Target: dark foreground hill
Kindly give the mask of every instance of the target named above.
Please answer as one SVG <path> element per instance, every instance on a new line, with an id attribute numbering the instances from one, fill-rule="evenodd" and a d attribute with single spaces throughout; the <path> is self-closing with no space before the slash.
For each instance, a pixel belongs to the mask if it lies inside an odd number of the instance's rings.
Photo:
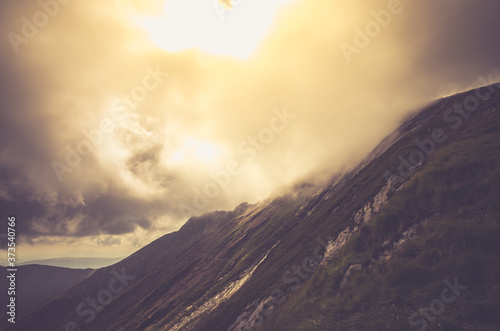
<path id="1" fill-rule="evenodd" d="M 45 300 L 66 290 L 81 282 L 81 281 L 93 273 L 94 269 L 73 269 L 41 265 L 28 265 L 17 267 L 15 296 L 17 308 L 22 311 L 30 306 L 39 304 Z M 2 304 L 8 304 L 9 302 L 5 301 L 10 284 L 6 277 L 10 274 L 5 267 L 0 267 L 0 273 L 2 280 L 0 283 L 0 293 L 2 293 Z"/>
<path id="2" fill-rule="evenodd" d="M 351 172 L 335 176 L 329 183 L 322 185 L 303 183 L 292 188 L 289 192 L 254 205 L 243 204 L 230 212 L 215 212 L 192 218 L 177 232 L 166 235 L 113 266 L 100 269 L 70 289 L 50 299 L 18 319 L 17 330 L 270 330 L 500 330 L 500 134 L 500 86 L 493 85 L 439 100 L 410 117 L 361 164 Z"/>

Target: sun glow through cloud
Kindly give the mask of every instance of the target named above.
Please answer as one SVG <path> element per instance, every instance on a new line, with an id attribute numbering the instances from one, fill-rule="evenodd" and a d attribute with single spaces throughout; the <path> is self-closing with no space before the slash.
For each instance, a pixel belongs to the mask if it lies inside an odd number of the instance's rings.
<path id="1" fill-rule="evenodd" d="M 4 34 L 0 65 L 4 83 L 0 91 L 0 202 L 9 213 L 23 215 L 19 230 L 22 256 L 34 258 L 55 257 L 77 247 L 82 255 L 120 257 L 168 232 L 176 231 L 192 216 L 215 210 L 231 210 L 244 201 L 252 203 L 265 199 L 274 191 L 310 173 L 324 176 L 356 166 L 382 138 L 394 130 L 408 110 L 431 100 L 476 86 L 477 76 L 488 76 L 488 84 L 499 80 L 498 13 L 499 3 L 492 0 L 470 1 L 404 1 L 401 14 L 392 15 L 387 26 L 380 25 L 380 34 L 372 38 L 347 63 L 340 44 L 358 45 L 361 32 L 388 18 L 382 14 L 389 9 L 387 0 L 223 0 L 105 0 L 61 2 L 57 13 L 45 26 L 31 22 L 45 15 L 38 1 L 0 1 L 0 25 Z M 238 170 L 216 197 L 210 199 L 205 207 L 188 214 L 178 206 L 193 206 L 197 194 L 235 162 Z M 260 143 L 259 135 L 269 129 L 275 110 L 285 108 L 297 116 L 267 144 Z M 145 89 L 144 83 L 157 85 L 146 68 L 166 74 L 154 89 Z M 24 39 L 13 44 L 7 37 L 11 32 Z M 105 120 L 113 122 L 105 131 L 101 126 Z M 116 109 L 117 99 L 128 106 Z M 65 168 L 54 169 L 55 161 Z"/>
<path id="2" fill-rule="evenodd" d="M 219 148 L 214 144 L 210 142 L 202 140 L 191 138 L 185 138 L 182 142 L 178 149 L 175 150 L 170 156 L 168 162 L 174 164 L 181 164 L 187 161 L 190 161 L 203 164 L 208 165 L 212 164 L 218 160 L 220 153 Z"/>
<path id="3" fill-rule="evenodd" d="M 269 31 L 278 7 L 294 0 L 240 0 L 231 2 L 229 7 L 227 1 L 222 3 L 218 0 L 168 0 L 165 4 L 165 15 L 158 17 L 135 17 L 134 21 L 148 32 L 153 42 L 159 47 L 171 52 L 177 52 L 189 49 L 197 49 L 211 54 L 231 56 L 240 59 L 245 59 L 249 58 Z"/>

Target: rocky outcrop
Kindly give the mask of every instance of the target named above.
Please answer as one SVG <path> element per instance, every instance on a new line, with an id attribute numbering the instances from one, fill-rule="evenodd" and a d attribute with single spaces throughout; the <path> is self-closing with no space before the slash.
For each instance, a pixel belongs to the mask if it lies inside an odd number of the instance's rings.
<path id="1" fill-rule="evenodd" d="M 320 265 L 323 266 L 334 257 L 339 255 L 346 243 L 353 234 L 358 232 L 361 225 L 368 222 L 374 214 L 380 212 L 381 208 L 389 201 L 388 195 L 391 189 L 393 179 L 391 179 L 381 189 L 370 202 L 366 203 L 361 209 L 354 213 L 353 217 L 354 221 L 354 226 L 352 229 L 348 226 L 339 234 L 335 240 L 331 239 L 329 240 L 324 254 L 324 258 Z"/>
<path id="2" fill-rule="evenodd" d="M 360 264 L 355 264 L 350 266 L 344 275 L 344 276 L 340 284 L 340 290 L 342 290 L 348 282 L 350 279 L 353 273 L 353 272 L 361 270 L 364 267 Z"/>
<path id="3" fill-rule="evenodd" d="M 349 227 L 348 227 L 342 231 L 335 240 L 330 239 L 328 242 L 326 249 L 323 260 L 320 262 L 319 266 L 324 266 L 327 262 L 329 260 L 336 256 L 341 252 L 347 241 L 353 233 Z"/>
<path id="4" fill-rule="evenodd" d="M 271 250 L 277 246 L 279 242 L 274 245 L 256 265 L 251 268 L 251 270 L 247 270 L 239 279 L 233 282 L 222 291 L 206 301 L 187 316 L 183 317 L 180 322 L 175 325 L 171 328 L 166 327 L 162 330 L 169 330 L 173 331 L 180 330 L 190 323 L 194 321 L 202 315 L 210 312 L 217 308 L 221 303 L 226 301 L 234 295 L 252 276 L 255 271 L 259 266 L 267 257 Z"/>
<path id="5" fill-rule="evenodd" d="M 415 223 L 402 233 L 400 239 L 396 242 L 391 243 L 390 241 L 386 240 L 380 248 L 380 252 L 379 259 L 388 260 L 408 242 L 414 238 L 417 232 L 417 227 L 418 223 Z"/>

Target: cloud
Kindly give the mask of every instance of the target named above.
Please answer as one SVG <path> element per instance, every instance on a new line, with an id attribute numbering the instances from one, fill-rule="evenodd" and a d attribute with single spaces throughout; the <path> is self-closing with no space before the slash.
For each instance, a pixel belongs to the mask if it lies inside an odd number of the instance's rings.
<path id="1" fill-rule="evenodd" d="M 163 3 L 153 12 L 134 1 L 69 2 L 15 54 L 7 38 L 0 40 L 0 68 L 2 75 L 0 94 L 0 207 L 3 217 L 18 216 L 20 239 L 31 243 L 82 242 L 109 245 L 129 243 L 140 245 L 162 234 L 179 228 L 187 219 L 178 206 L 192 206 L 197 193 L 234 159 L 241 164 L 241 170 L 199 213 L 217 209 L 231 209 L 243 201 L 255 202 L 279 187 L 314 171 L 333 173 L 354 165 L 395 127 L 403 116 L 428 100 L 478 85 L 477 77 L 482 75 L 498 81 L 500 50 L 497 41 L 499 3 L 493 0 L 465 1 L 400 1 L 404 9 L 348 64 L 339 46 L 342 42 L 353 43 L 356 27 L 362 28 L 373 19 L 372 12 L 387 9 L 388 1 L 298 1 L 277 11 L 272 26 L 246 61 L 210 54 L 193 49 L 180 52 L 166 51 L 150 40 L 151 35 L 136 22 L 137 15 L 164 16 Z M 285 107 L 298 116 L 269 143 L 254 151 L 256 156 L 250 161 L 237 148 L 268 126 L 275 110 Z M 99 128 L 104 119 L 110 119 L 115 125 L 72 171 L 65 173 L 60 183 L 51 166 L 55 161 L 65 165 L 69 147 L 75 151 L 91 131 Z M 157 66 L 169 75 L 137 105 L 117 114 L 113 109 L 114 101 L 130 94 L 142 84 L 148 68 Z M 11 31 L 21 33 L 23 15 L 30 19 L 39 8 L 34 1 L 0 3 L 0 29 L 4 35 Z M 210 162 L 183 148 L 186 141 L 197 141 L 199 146 L 216 146 L 217 158 Z M 168 32 L 180 34 L 182 29 Z"/>
<path id="2" fill-rule="evenodd" d="M 227 9 L 233 8 L 233 5 L 232 0 L 220 0 L 218 1 L 219 5 L 220 5 Z"/>
<path id="3" fill-rule="evenodd" d="M 190 0 L 171 0 L 165 2 L 164 13 L 153 15 L 136 15 L 134 21 L 140 26 L 146 29 L 152 41 L 161 48 L 173 52 L 177 52 L 196 48 L 212 54 L 235 57 L 241 59 L 247 59 L 251 56 L 267 33 L 277 11 L 281 7 L 293 0 L 284 0 L 222 1 L 214 0 L 210 1 Z"/>

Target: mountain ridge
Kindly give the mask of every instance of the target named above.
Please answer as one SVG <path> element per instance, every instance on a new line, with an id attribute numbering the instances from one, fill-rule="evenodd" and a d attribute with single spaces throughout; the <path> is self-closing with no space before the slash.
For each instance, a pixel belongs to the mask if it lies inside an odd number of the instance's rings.
<path id="1" fill-rule="evenodd" d="M 83 330 L 282 330 L 374 329 L 396 330 L 413 326 L 408 320 L 420 300 L 419 292 L 394 274 L 408 276 L 406 262 L 424 258 L 421 233 L 428 233 L 429 238 L 447 235 L 446 231 L 431 233 L 429 227 L 453 228 L 462 234 L 464 223 L 483 237 L 485 229 L 496 235 L 500 212 L 491 201 L 498 196 L 496 168 L 500 125 L 498 107 L 500 92 L 497 84 L 485 88 L 495 90 L 466 118 L 452 108 L 478 93 L 476 89 L 438 100 L 409 116 L 398 129 L 382 141 L 358 166 L 343 174 L 334 175 L 327 185 L 299 184 L 297 190 L 251 205 L 244 203 L 228 213 L 218 211 L 189 219 L 179 231 L 161 237 L 115 265 L 97 270 L 92 276 L 33 310 L 20 324 L 27 330 L 35 325 L 40 330 L 63 330 L 70 325 L 76 325 Z M 92 319 L 78 313 L 76 308 L 90 295 L 96 296 L 113 279 L 114 271 L 134 278 L 111 301 L 95 311 Z M 428 283 L 435 287 L 444 269 L 469 275 L 466 269 L 456 269 L 432 258 L 429 266 L 411 265 L 413 272 L 422 276 L 414 279 L 415 283 L 425 288 Z M 408 290 L 413 301 L 402 299 L 398 293 L 388 297 L 370 292 L 366 285 L 378 281 L 383 289 L 388 279 Z M 461 324 L 443 315 L 435 316 L 447 329 L 459 329 L 464 325 L 477 327 L 478 317 L 468 311 L 470 318 Z M 423 156 L 419 162 L 410 164 L 404 175 L 401 160 L 419 150 Z M 425 154 L 414 142 L 418 140 L 428 142 L 436 136 L 433 153 Z M 487 242 L 492 251 L 486 257 L 496 262 L 495 244 Z M 463 219 L 458 225 L 452 222 L 458 209 Z M 481 201 L 469 196 L 472 189 L 485 199 Z M 451 204 L 450 195 L 455 197 L 464 206 Z M 368 304 L 363 306 L 358 298 L 364 294 Z M 445 136 L 434 134 L 438 128 L 448 137 L 439 143 Z M 494 318 L 488 317 L 492 327 L 499 325 Z M 480 170 L 488 176 L 489 182 L 483 182 Z M 462 258 L 466 254 L 457 247 L 452 246 Z M 423 318 L 430 329 L 438 326 Z M 357 295 L 353 283 L 363 289 Z M 486 275 L 489 284 L 495 288 L 495 283 Z M 485 217 L 481 225 L 475 217 Z M 495 308 L 498 300 L 489 299 Z M 401 261 L 400 254 L 406 254 L 406 260 Z M 480 159 L 490 161 L 481 166 Z M 385 304 L 369 308 L 380 301 Z M 487 324 L 478 327 L 487 330 Z"/>

